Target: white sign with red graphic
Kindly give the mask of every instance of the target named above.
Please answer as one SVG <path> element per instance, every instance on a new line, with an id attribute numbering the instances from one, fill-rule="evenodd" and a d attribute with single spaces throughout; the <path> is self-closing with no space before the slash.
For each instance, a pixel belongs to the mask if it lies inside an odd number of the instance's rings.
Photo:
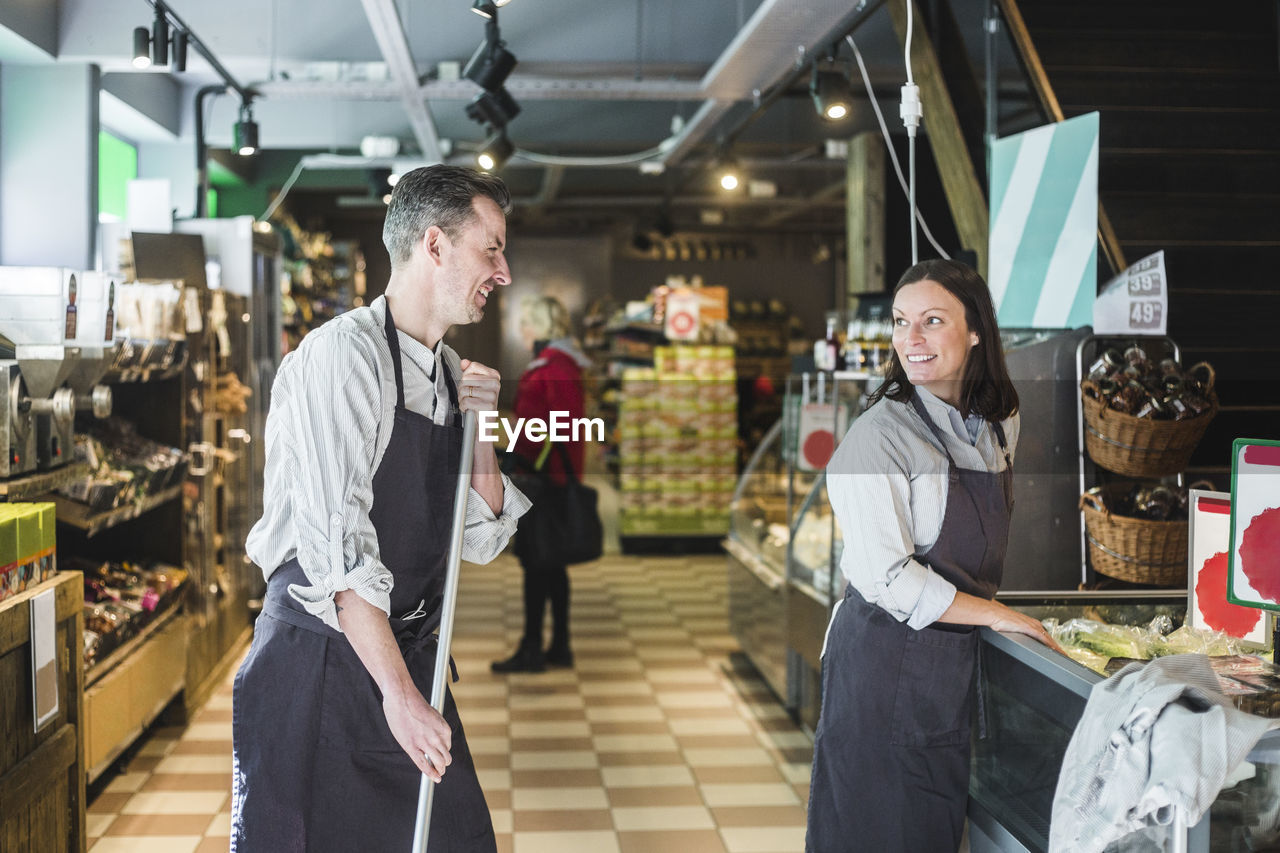
<path id="1" fill-rule="evenodd" d="M 811 403 L 801 406 L 797 439 L 797 468 L 809 472 L 819 471 L 825 468 L 835 450 L 837 434 L 843 435 L 846 415 L 844 408 L 825 403 Z"/>
<path id="2" fill-rule="evenodd" d="M 1189 525 L 1189 592 L 1188 623 L 1194 628 L 1206 628 L 1264 646 L 1270 641 L 1261 609 L 1230 603 L 1227 599 L 1228 553 L 1230 539 L 1230 493 L 1191 489 L 1188 495 Z"/>
<path id="3" fill-rule="evenodd" d="M 1280 442 L 1238 439 L 1233 444 L 1231 527 L 1229 561 L 1229 601 L 1280 611 Z"/>
<path id="4" fill-rule="evenodd" d="M 698 336 L 701 301 L 696 294 L 673 292 L 667 296 L 664 333 L 669 340 L 697 341 Z"/>

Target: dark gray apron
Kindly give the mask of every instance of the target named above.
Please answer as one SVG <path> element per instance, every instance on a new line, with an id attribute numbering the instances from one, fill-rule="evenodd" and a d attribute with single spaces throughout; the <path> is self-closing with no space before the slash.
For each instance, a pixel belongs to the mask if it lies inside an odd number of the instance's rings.
<path id="1" fill-rule="evenodd" d="M 960 845 L 967 802 L 974 673 L 979 650 L 976 627 L 938 623 L 917 631 L 861 597 L 850 585 L 830 627 L 823 664 L 822 706 L 816 735 L 806 843 L 808 853 L 838 853 L 842 851 L 882 851 L 886 853 L 954 853 Z M 940 431 L 913 392 L 912 405 L 936 437 L 948 459 L 948 492 L 942 527 L 935 544 L 915 558 L 966 593 L 991 600 L 1000 584 L 1012 505 L 1012 472 L 1002 425 L 992 424 L 1006 459 L 1005 471 L 998 473 L 958 468 Z"/>
<path id="2" fill-rule="evenodd" d="M 232 851 L 408 851 L 412 847 L 420 773 L 390 733 L 378 689 L 345 637 L 308 613 L 286 591 L 290 584 L 310 585 L 295 558 L 272 573 L 249 655 L 234 680 L 235 808 L 232 831 Z M 405 408 L 400 349 L 389 305 L 384 324 L 395 370 L 397 402 L 391 438 L 372 482 L 373 502 L 369 514 L 376 531 L 381 559 L 394 576 L 390 624 L 413 680 L 425 698 L 430 696 L 448 555 L 453 503 L 463 441 L 454 380 L 443 366 L 452 410 L 445 426 Z M 451 765 L 436 788 L 429 832 L 431 853 L 488 853 L 496 850 L 494 831 L 452 695 L 447 691 L 444 714 L 452 729 Z"/>

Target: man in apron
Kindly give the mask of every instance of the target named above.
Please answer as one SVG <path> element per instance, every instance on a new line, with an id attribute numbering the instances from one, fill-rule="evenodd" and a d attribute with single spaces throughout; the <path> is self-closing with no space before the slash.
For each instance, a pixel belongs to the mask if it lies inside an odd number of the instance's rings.
<path id="1" fill-rule="evenodd" d="M 504 255 L 509 194 L 499 179 L 456 167 L 434 166 L 408 172 L 395 186 L 382 234 L 393 264 L 386 296 L 324 324 L 283 361 L 274 384 L 267 433 L 264 515 L 250 534 L 247 551 L 269 582 L 250 653 L 235 678 L 232 851 L 299 851 L 408 850 L 412 844 L 420 773 L 437 781 L 430 830 L 432 851 L 495 851 L 494 831 L 452 695 L 447 695 L 442 717 L 427 703 L 434 663 L 462 441 L 461 412 L 496 410 L 499 375 L 490 368 L 460 358 L 440 341 L 451 325 L 479 322 L 492 289 L 511 283 Z M 462 559 L 486 563 L 502 550 L 530 503 L 500 474 L 492 444 L 476 444 Z"/>

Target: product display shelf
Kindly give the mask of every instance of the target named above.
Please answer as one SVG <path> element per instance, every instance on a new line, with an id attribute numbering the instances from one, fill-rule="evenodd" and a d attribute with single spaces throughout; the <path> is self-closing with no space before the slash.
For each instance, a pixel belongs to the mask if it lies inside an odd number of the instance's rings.
<path id="1" fill-rule="evenodd" d="M 620 535 L 624 553 L 667 550 L 716 549 L 729 527 L 729 507 L 737 470 L 737 400 L 732 347 L 714 345 L 674 344 L 653 347 L 654 367 L 630 367 L 623 371 L 618 413 L 619 459 L 619 486 L 621 493 Z"/>
<path id="2" fill-rule="evenodd" d="M 13 502 L 27 500 L 44 496 L 61 487 L 87 476 L 90 471 L 88 464 L 73 462 L 52 470 L 42 471 L 29 475 L 0 481 L 0 500 Z"/>
<path id="3" fill-rule="evenodd" d="M 86 535 L 91 537 L 102 531 L 138 517 L 161 505 L 180 497 L 182 493 L 182 485 L 176 485 L 157 493 L 146 496 L 136 503 L 96 513 L 92 512 L 85 504 L 57 495 L 53 499 L 57 507 L 57 519 L 85 531 Z"/>
<path id="4" fill-rule="evenodd" d="M 1075 396 L 1077 402 L 1079 494 L 1094 486 L 1111 487 L 1130 485 L 1143 482 L 1185 486 L 1183 473 L 1162 477 L 1139 478 L 1111 472 L 1095 462 L 1086 449 L 1087 432 L 1092 428 L 1085 421 L 1083 400 L 1077 389 Z M 1182 359 L 1181 348 L 1170 338 L 1162 336 L 1133 337 L 1107 337 L 1090 335 L 1082 338 L 1077 345 L 1075 388 L 1079 388 L 1091 365 L 1107 347 L 1124 347 L 1139 343 L 1155 361 L 1168 356 L 1181 364 Z M 1096 570 L 1091 555 L 1091 546 L 1104 549 L 1107 543 L 1091 542 L 1083 511 L 1079 518 L 1080 553 L 1081 557 L 1080 580 L 1082 589 L 1099 589 L 1130 586 L 1129 582 L 1112 578 Z M 1136 578 L 1143 570 L 1142 566 L 1134 564 L 1133 555 L 1117 554 L 1113 553 L 1114 558 L 1133 569 Z M 1176 587 L 1185 586 L 1185 579 L 1170 585 Z"/>
<path id="5" fill-rule="evenodd" d="M 85 719 L 84 747 L 88 781 L 94 782 L 161 713 L 184 690 L 188 620 L 180 605 L 171 607 L 142 630 L 85 672 Z"/>
<path id="6" fill-rule="evenodd" d="M 86 781 L 83 733 L 85 724 L 84 673 L 79 661 L 83 644 L 82 577 L 78 572 L 63 572 L 0 603 L 0 703 L 0 850 L 79 851 L 86 850 Z M 58 714 L 36 732 L 32 705 L 30 601 L 48 591 L 54 592 Z"/>

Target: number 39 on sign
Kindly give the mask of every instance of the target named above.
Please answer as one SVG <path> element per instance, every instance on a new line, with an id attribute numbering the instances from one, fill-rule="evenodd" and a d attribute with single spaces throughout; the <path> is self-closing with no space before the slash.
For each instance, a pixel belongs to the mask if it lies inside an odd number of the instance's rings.
<path id="1" fill-rule="evenodd" d="M 1160 328 L 1162 315 L 1162 304 L 1156 300 L 1136 300 L 1131 302 L 1129 313 L 1130 328 L 1134 330 L 1144 330 Z"/>

